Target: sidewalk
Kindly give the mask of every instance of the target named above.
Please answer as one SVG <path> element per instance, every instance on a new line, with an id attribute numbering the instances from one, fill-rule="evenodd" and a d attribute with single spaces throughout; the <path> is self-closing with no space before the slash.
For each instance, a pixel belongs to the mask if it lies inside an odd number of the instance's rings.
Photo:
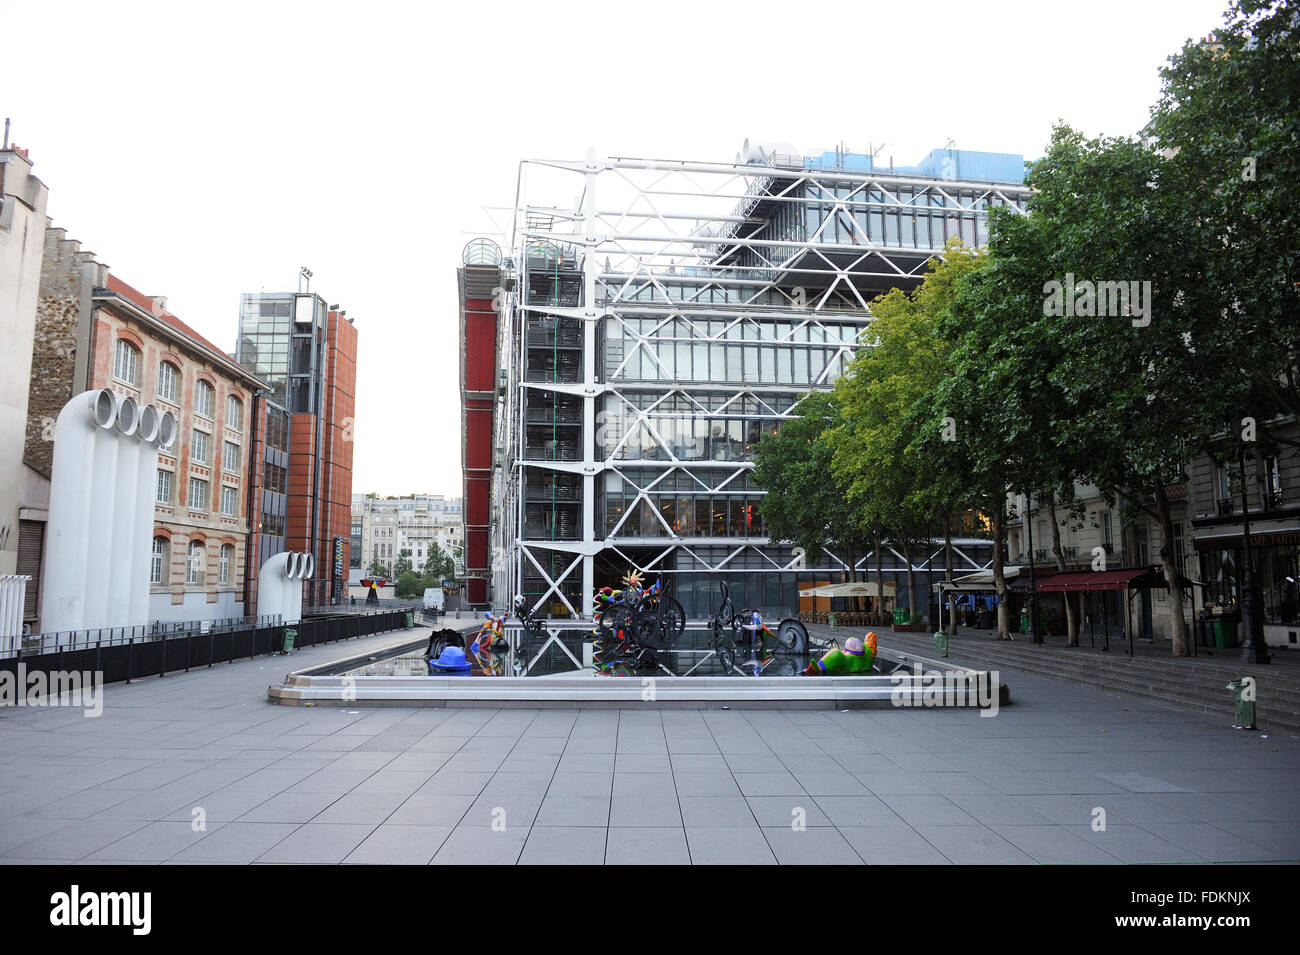
<path id="1" fill-rule="evenodd" d="M 0 709 L 0 863 L 783 863 L 1060 863 L 1300 861 L 1300 740 L 1233 731 L 1222 722 L 1018 673 L 1013 678 L 1012 703 L 990 719 L 966 709 L 672 711 L 282 707 L 267 702 L 265 689 L 288 672 L 428 636 L 426 627 L 107 687 L 99 719 L 68 707 Z"/>
<path id="2" fill-rule="evenodd" d="M 1235 705 L 1226 683 L 1250 675 L 1257 683 L 1259 725 L 1272 731 L 1300 734 L 1300 651 L 1274 648 L 1269 666 L 1242 662 L 1240 649 L 1210 651 L 1201 647 L 1200 656 L 1173 658 L 1168 644 L 1134 643 L 1135 656 L 1129 657 L 1127 642 L 1111 641 L 1111 649 L 1103 652 L 1101 640 L 1089 648 L 1085 634 L 1079 647 L 1067 648 L 1065 636 L 1047 637 L 1043 645 L 1034 644 L 1023 634 L 1014 634 L 1011 641 L 997 641 L 995 631 L 962 628 L 949 640 L 949 656 L 954 662 L 980 669 L 995 669 L 1031 674 L 1207 715 L 1230 726 L 1235 718 Z M 923 656 L 937 655 L 932 633 L 895 632 L 890 628 L 877 628 L 880 645 Z M 811 624 L 809 632 L 825 638 L 859 635 L 861 628 L 836 628 Z"/>

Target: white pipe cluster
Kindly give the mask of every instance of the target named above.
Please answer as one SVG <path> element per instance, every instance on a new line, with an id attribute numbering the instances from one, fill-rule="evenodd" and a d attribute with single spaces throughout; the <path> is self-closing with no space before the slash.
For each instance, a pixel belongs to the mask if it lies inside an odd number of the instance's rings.
<path id="1" fill-rule="evenodd" d="M 107 388 L 78 394 L 65 405 L 56 420 L 42 598 L 42 629 L 48 632 L 141 625 L 148 621 L 151 553 L 155 512 L 154 504 L 159 446 L 170 444 L 177 434 L 176 416 L 148 404 L 142 408 L 132 397 L 120 397 Z"/>
<path id="2" fill-rule="evenodd" d="M 314 577 L 314 557 L 311 553 L 285 552 L 271 556 L 259 569 L 257 615 L 262 616 L 278 614 L 285 625 L 298 623 L 302 620 L 303 581 Z"/>
<path id="3" fill-rule="evenodd" d="M 24 605 L 26 584 L 31 580 L 30 576 L 22 575 L 0 575 L 0 652 L 11 652 L 17 649 L 22 635 Z"/>

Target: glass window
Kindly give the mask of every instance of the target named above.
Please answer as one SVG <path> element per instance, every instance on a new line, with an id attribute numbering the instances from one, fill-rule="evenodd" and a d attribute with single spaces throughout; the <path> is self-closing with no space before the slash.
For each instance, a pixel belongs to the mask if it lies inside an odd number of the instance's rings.
<path id="1" fill-rule="evenodd" d="M 170 505 L 172 500 L 173 472 L 159 469 L 157 473 L 156 498 L 156 502 L 160 504 Z"/>
<path id="2" fill-rule="evenodd" d="M 238 509 L 238 496 L 237 489 L 232 487 L 222 487 L 221 492 L 221 515 L 233 517 L 237 515 Z"/>
<path id="3" fill-rule="evenodd" d="M 160 363 L 159 368 L 157 393 L 159 398 L 172 402 L 176 401 L 179 373 L 177 367 L 166 361 Z"/>
<path id="4" fill-rule="evenodd" d="M 226 544 L 221 547 L 219 558 L 219 582 L 222 586 L 228 584 L 230 579 L 230 571 L 234 549 L 230 544 Z"/>
<path id="5" fill-rule="evenodd" d="M 211 418 L 213 414 L 214 391 L 211 385 L 204 381 L 199 381 L 196 386 L 195 393 L 195 412 L 207 418 Z"/>
<path id="6" fill-rule="evenodd" d="M 133 386 L 136 384 L 137 363 L 139 354 L 136 348 L 129 342 L 123 339 L 117 339 L 115 346 L 113 375 L 116 379 Z"/>
<path id="7" fill-rule="evenodd" d="M 899 214 L 895 211 L 885 212 L 884 218 L 885 222 L 885 240 L 884 244 L 890 246 L 899 246 Z"/>
<path id="8" fill-rule="evenodd" d="M 743 380 L 743 358 L 742 345 L 731 344 L 726 347 L 726 376 L 724 380 L 731 382 L 738 382 Z"/>
<path id="9" fill-rule="evenodd" d="M 193 477 L 189 478 L 187 504 L 189 509 L 199 511 L 208 511 L 207 494 L 208 482 L 199 478 Z"/>
<path id="10" fill-rule="evenodd" d="M 239 399 L 234 394 L 227 397 L 226 410 L 226 415 L 225 426 L 233 430 L 242 431 L 243 424 L 242 417 L 243 406 Z"/>
<path id="11" fill-rule="evenodd" d="M 223 467 L 226 471 L 235 472 L 239 471 L 241 460 L 241 450 L 240 445 L 227 441 L 223 444 Z"/>
<path id="12" fill-rule="evenodd" d="M 150 581 L 154 584 L 162 584 L 167 582 L 170 547 L 170 541 L 165 537 L 160 537 L 153 538 L 150 571 Z"/>
<path id="13" fill-rule="evenodd" d="M 205 464 L 209 464 L 210 447 L 211 441 L 210 436 L 205 432 L 195 429 L 193 432 L 191 452 L 192 460 L 196 463 Z"/>
<path id="14" fill-rule="evenodd" d="M 188 553 L 186 583 L 193 585 L 202 585 L 204 581 L 204 544 L 200 541 L 193 541 L 189 544 Z"/>

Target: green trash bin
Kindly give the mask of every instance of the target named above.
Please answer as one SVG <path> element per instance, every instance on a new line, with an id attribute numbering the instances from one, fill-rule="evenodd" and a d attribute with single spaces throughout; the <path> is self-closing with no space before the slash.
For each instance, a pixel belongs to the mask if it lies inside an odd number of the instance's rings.
<path id="1" fill-rule="evenodd" d="M 1020 618 L 1020 633 L 1029 633 L 1029 616 L 1026 614 L 1022 614 Z"/>
<path id="2" fill-rule="evenodd" d="M 405 615 L 405 624 L 406 628 L 412 628 L 414 625 L 414 611 L 408 611 Z"/>
<path id="3" fill-rule="evenodd" d="M 838 627 L 838 612 L 832 612 L 828 614 L 828 625 L 832 627 Z"/>
<path id="4" fill-rule="evenodd" d="M 1235 619 L 1230 617 L 1216 617 L 1212 624 L 1216 648 L 1221 649 L 1238 647 L 1237 634 L 1237 624 Z"/>
<path id="5" fill-rule="evenodd" d="M 1228 683 L 1226 688 L 1233 693 L 1236 710 L 1236 721 L 1234 728 L 1249 730 L 1256 730 L 1255 695 L 1255 681 L 1251 678 L 1245 677 Z"/>
<path id="6" fill-rule="evenodd" d="M 290 652 L 294 649 L 294 642 L 298 632 L 294 629 L 285 628 L 284 632 L 283 641 L 283 648 L 282 652 L 286 654 Z"/>
<path id="7" fill-rule="evenodd" d="M 945 631 L 941 630 L 934 633 L 935 650 L 944 657 L 948 657 L 949 636 Z"/>
<path id="8" fill-rule="evenodd" d="M 893 623 L 897 625 L 907 623 L 908 611 L 902 608 L 896 608 L 893 612 Z"/>

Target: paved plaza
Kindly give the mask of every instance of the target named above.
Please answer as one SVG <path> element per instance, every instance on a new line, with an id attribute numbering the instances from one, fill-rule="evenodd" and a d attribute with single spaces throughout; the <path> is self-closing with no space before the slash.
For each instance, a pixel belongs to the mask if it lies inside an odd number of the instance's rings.
<path id="1" fill-rule="evenodd" d="M 0 711 L 0 863 L 1063 863 L 1300 861 L 1300 738 L 1233 730 L 1222 722 L 1007 671 L 1013 703 L 991 719 L 970 710 L 617 710 L 286 707 L 267 703 L 266 688 L 294 670 L 412 640 L 418 633 L 398 632 L 105 688 L 103 716 L 88 719 L 79 708 L 8 707 Z"/>

